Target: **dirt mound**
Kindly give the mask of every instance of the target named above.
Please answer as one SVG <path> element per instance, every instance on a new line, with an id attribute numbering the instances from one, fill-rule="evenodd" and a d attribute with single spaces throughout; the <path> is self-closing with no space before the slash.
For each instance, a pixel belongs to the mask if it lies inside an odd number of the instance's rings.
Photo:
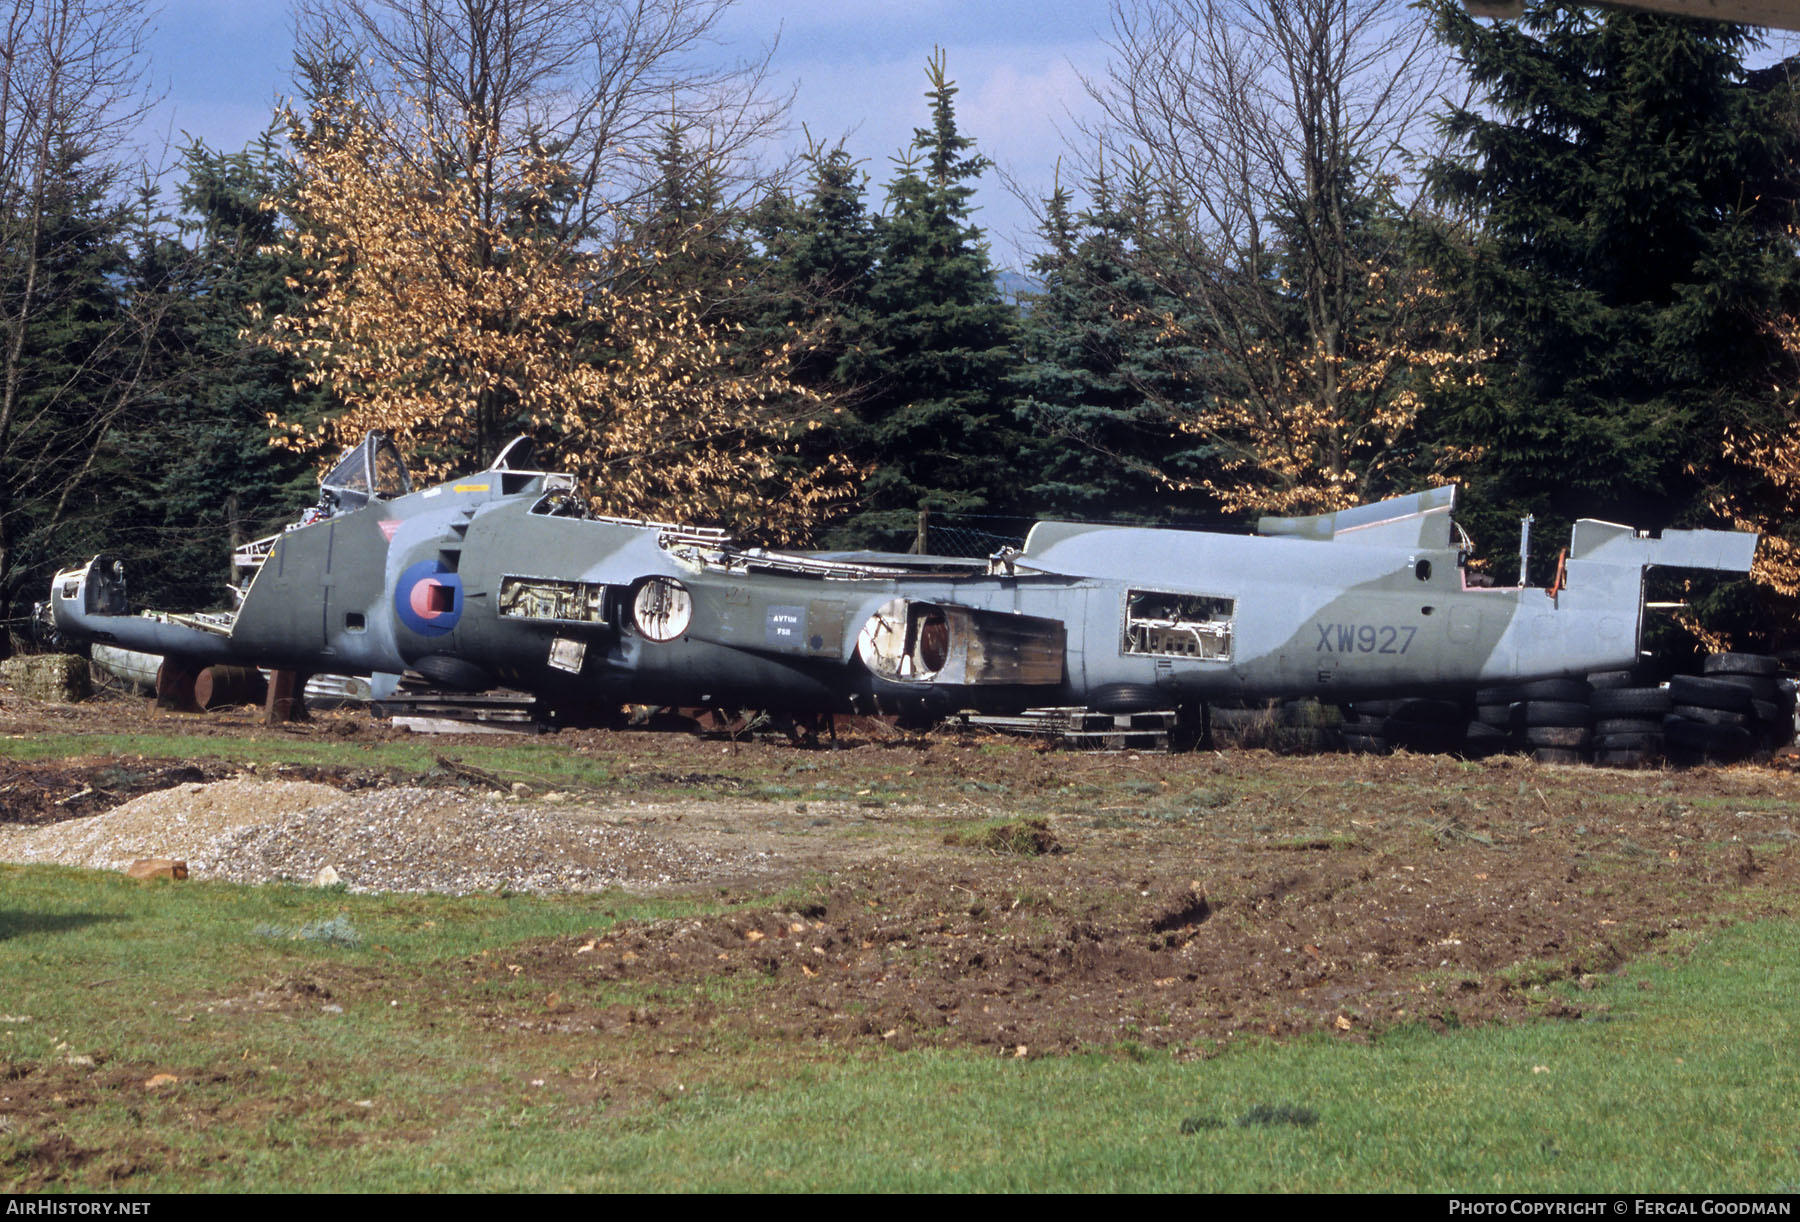
<path id="1" fill-rule="evenodd" d="M 563 999 L 602 995 L 609 986 L 684 986 L 656 1008 L 618 1003 L 584 1011 L 570 999 L 552 1020 L 560 1031 L 614 1031 L 649 1023 L 663 1040 L 706 1042 L 723 1020 L 766 1039 L 985 1047 L 1010 1054 L 1140 1046 L 1204 1051 L 1241 1034 L 1281 1035 L 1323 1030 L 1354 1039 L 1406 1022 L 1448 1026 L 1535 1016 L 1583 1017 L 1543 985 L 1609 971 L 1677 930 L 1704 927 L 1753 886 L 1767 905 L 1795 892 L 1800 863 L 1785 853 L 1766 866 L 1743 845 L 1720 836 L 1698 843 L 1659 816 L 1618 826 L 1621 853 L 1599 843 L 1585 825 L 1419 838 L 1413 828 L 1352 842 L 1307 840 L 1233 848 L 1220 837 L 1210 841 L 1207 878 L 1095 860 L 1092 841 L 1073 843 L 1067 855 L 929 862 L 893 862 L 845 870 L 819 902 L 801 907 L 645 924 L 509 950 L 506 963 Z M 709 1003 L 680 998 L 737 993 L 704 986 L 719 977 L 768 983 L 727 1018 Z M 1741 830 L 1750 818 L 1735 811 L 1726 817 Z"/>

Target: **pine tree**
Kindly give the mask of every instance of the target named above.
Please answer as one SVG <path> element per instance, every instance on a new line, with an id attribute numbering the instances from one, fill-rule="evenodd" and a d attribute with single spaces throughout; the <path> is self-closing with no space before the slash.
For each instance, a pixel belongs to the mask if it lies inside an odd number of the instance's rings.
<path id="1" fill-rule="evenodd" d="M 29 220 L 10 210 L 2 219 L 9 231 L 30 230 L 30 241 L 0 249 L 0 299 L 6 302 L 5 338 L 16 377 L 0 442 L 0 537 L 4 542 L 0 592 L 13 615 L 41 593 L 54 565 L 71 554 L 99 550 L 114 499 L 96 477 L 108 438 L 136 411 L 142 376 L 141 321 L 134 308 L 128 249 L 129 209 L 109 198 L 115 182 L 107 172 L 95 173 L 81 147 L 65 140 L 44 166 L 48 180 L 30 201 L 0 200 L 0 210 L 27 209 Z"/>
<path id="2" fill-rule="evenodd" d="M 846 380 L 870 388 L 849 434 L 852 456 L 869 469 L 857 512 L 833 533 L 836 542 L 903 549 L 915 537 L 917 513 L 989 514 L 1013 509 L 1018 476 L 1006 387 L 1014 364 L 1015 313 L 1000 297 L 982 232 L 972 221 L 973 182 L 989 164 L 955 125 L 953 86 L 940 51 L 928 65 L 932 127 L 919 129 L 888 190 L 887 211 L 878 227 L 879 261 L 869 290 L 869 323 L 861 341 L 843 363 Z"/>
<path id="3" fill-rule="evenodd" d="M 748 263 L 749 318 L 741 342 L 753 353 L 784 347 L 791 352 L 791 381 L 808 401 L 787 414 L 801 421 L 793 436 L 793 452 L 780 459 L 785 472 L 833 467 L 852 479 L 859 473 L 845 454 L 859 436 L 855 408 L 867 398 L 867 389 L 857 380 L 872 318 L 870 294 L 877 256 L 875 228 L 863 204 L 864 178 L 842 146 L 812 145 L 804 155 L 806 175 L 804 192 L 772 191 L 753 211 L 749 223 L 757 250 Z"/>
<path id="4" fill-rule="evenodd" d="M 169 229 L 147 225 L 132 249 L 133 279 L 159 301 L 151 341 L 155 377 L 138 418 L 109 444 L 107 461 L 126 476 L 109 482 L 119 511 L 107 545 L 133 554 L 156 555 L 156 564 L 139 566 L 133 595 L 151 605 L 176 610 L 217 606 L 222 582 L 230 579 L 229 548 L 290 522 L 314 495 L 312 463 L 289 450 L 271 447 L 268 422 L 272 416 L 319 418 L 326 404 L 317 390 L 295 391 L 300 366 L 254 340 L 255 312 L 278 313 L 295 305 L 294 266 L 276 247 L 280 203 L 288 189 L 286 166 L 270 135 L 233 154 L 196 143 L 184 150 L 179 212 Z M 144 470 L 143 455 L 157 455 L 154 469 Z"/>
<path id="5" fill-rule="evenodd" d="M 1743 27 L 1642 13 L 1534 5 L 1519 22 L 1479 26 L 1451 3 L 1439 7 L 1441 28 L 1484 95 L 1481 105 L 1455 109 L 1445 123 L 1462 152 L 1435 165 L 1433 178 L 1440 195 L 1473 213 L 1483 233 L 1470 256 L 1447 261 L 1460 289 L 1485 306 L 1484 326 L 1500 343 L 1490 393 L 1473 402 L 1455 426 L 1462 437 L 1485 448 L 1477 498 L 1494 518 L 1531 510 L 1554 529 L 1583 514 L 1660 526 L 1696 514 L 1727 423 L 1757 414 L 1778 346 L 1757 320 L 1772 313 L 1791 284 L 1792 189 L 1784 180 L 1792 139 L 1792 96 L 1782 71 L 1752 76 L 1741 61 L 1755 41 Z"/>
<path id="6" fill-rule="evenodd" d="M 1191 393 L 1189 376 L 1206 358 L 1161 322 L 1180 307 L 1142 266 L 1137 256 L 1151 234 L 1154 192 L 1141 162 L 1132 162 L 1126 179 L 1118 188 L 1103 174 L 1088 185 L 1088 206 L 1073 214 L 1071 192 L 1061 186 L 1045 202 L 1041 232 L 1046 247 L 1030 266 L 1042 286 L 1028 302 L 1022 319 L 1018 419 L 1031 438 L 1036 480 L 1027 491 L 1038 514 L 1135 521 L 1190 517 L 1203 506 L 1192 490 L 1204 469 L 1206 447 L 1177 429 L 1171 407 Z"/>
<path id="7" fill-rule="evenodd" d="M 838 409 L 857 399 L 860 388 L 856 380 L 857 350 L 865 341 L 872 322 L 871 292 L 878 254 L 876 230 L 863 202 L 864 179 L 842 145 L 814 145 L 805 153 L 806 187 L 803 194 L 774 193 L 762 202 L 751 221 L 760 253 L 752 264 L 759 308 L 750 330 L 753 339 L 766 345 L 799 337 L 793 379 Z"/>

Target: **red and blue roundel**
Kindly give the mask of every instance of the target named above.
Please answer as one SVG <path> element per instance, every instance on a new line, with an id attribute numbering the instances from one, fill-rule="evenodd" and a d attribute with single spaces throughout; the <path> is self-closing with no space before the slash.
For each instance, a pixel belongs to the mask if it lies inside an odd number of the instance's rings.
<path id="1" fill-rule="evenodd" d="M 400 621 L 415 633 L 429 637 L 442 636 L 452 631 L 461 616 L 464 599 L 460 579 L 455 572 L 444 569 L 435 558 L 410 565 L 401 575 L 394 592 L 393 604 Z"/>

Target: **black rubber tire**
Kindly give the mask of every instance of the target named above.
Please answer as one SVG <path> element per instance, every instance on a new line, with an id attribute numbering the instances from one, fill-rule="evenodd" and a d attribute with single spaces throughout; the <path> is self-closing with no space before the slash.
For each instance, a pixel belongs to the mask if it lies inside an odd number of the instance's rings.
<path id="1" fill-rule="evenodd" d="M 1490 703 L 1476 706 L 1475 721 L 1493 727 L 1503 728 L 1510 727 L 1515 722 L 1517 705 L 1513 703 L 1494 704 Z"/>
<path id="2" fill-rule="evenodd" d="M 1669 690 L 1672 704 L 1748 713 L 1752 694 L 1745 688 L 1727 680 L 1678 675 L 1670 679 Z"/>
<path id="3" fill-rule="evenodd" d="M 1587 747 L 1591 740 L 1591 732 L 1585 727 L 1548 725 L 1528 726 L 1524 732 L 1525 743 L 1535 748 L 1557 748 L 1575 750 Z"/>
<path id="4" fill-rule="evenodd" d="M 1521 713 L 1523 724 L 1529 727 L 1541 726 L 1548 727 L 1586 727 L 1591 724 L 1592 715 L 1586 702 L 1535 700 L 1524 704 Z"/>
<path id="5" fill-rule="evenodd" d="M 1578 765 L 1584 762 L 1583 752 L 1553 747 L 1540 747 L 1533 750 L 1532 756 L 1535 761 L 1540 763 L 1566 765 Z"/>
<path id="6" fill-rule="evenodd" d="M 1102 713 L 1124 714 L 1155 711 L 1171 708 L 1176 703 L 1173 695 L 1152 685 L 1131 683 L 1112 683 L 1099 686 L 1090 693 L 1089 708 Z"/>
<path id="7" fill-rule="evenodd" d="M 1612 690 L 1637 686 L 1635 672 L 1628 669 L 1589 673 L 1585 678 L 1593 691 Z"/>
<path id="8" fill-rule="evenodd" d="M 1754 743 L 1748 731 L 1741 726 L 1714 725 L 1671 715 L 1664 723 L 1665 740 L 1669 746 L 1717 756 L 1729 756 L 1747 754 Z"/>
<path id="9" fill-rule="evenodd" d="M 1463 729 L 1466 723 L 1460 719 L 1445 721 L 1424 722 L 1412 721 L 1392 716 L 1383 722 L 1383 735 L 1391 745 L 1417 753 L 1449 753 L 1458 750 L 1464 742 Z"/>
<path id="10" fill-rule="evenodd" d="M 1772 656 L 1744 653 L 1729 652 L 1709 654 L 1703 661 L 1703 673 L 1707 675 L 1735 674 L 1774 677 L 1780 674 L 1780 660 Z"/>
<path id="11" fill-rule="evenodd" d="M 1639 688 L 1612 689 L 1596 691 L 1588 704 L 1596 721 L 1609 717 L 1632 716 L 1660 717 L 1668 712 L 1672 704 L 1669 693 L 1665 688 Z"/>
<path id="12" fill-rule="evenodd" d="M 1515 686 L 1513 699 L 1523 701 L 1550 702 L 1586 702 L 1591 694 L 1591 688 L 1584 679 L 1556 678 L 1526 682 Z"/>
<path id="13" fill-rule="evenodd" d="M 1390 753 L 1392 748 L 1386 739 L 1379 736 L 1368 736 L 1352 733 L 1344 733 L 1342 736 L 1345 750 L 1353 754 L 1385 755 Z"/>
<path id="14" fill-rule="evenodd" d="M 1409 698 L 1398 702 L 1390 715 L 1406 722 L 1435 724 L 1466 721 L 1468 716 L 1468 705 L 1455 701 L 1431 698 Z"/>
<path id="15" fill-rule="evenodd" d="M 1465 746 L 1471 749 L 1500 750 L 1511 744 L 1511 736 L 1505 729 L 1477 721 L 1473 721 L 1466 724 L 1464 736 Z"/>
<path id="16" fill-rule="evenodd" d="M 1778 725 L 1784 721 L 1792 722 L 1792 710 L 1784 709 L 1778 702 L 1756 699 L 1752 701 L 1752 716 L 1755 721 L 1764 725 Z"/>
<path id="17" fill-rule="evenodd" d="M 1594 759 L 1596 765 L 1604 767 L 1632 769 L 1651 767 L 1655 765 L 1659 757 L 1657 751 L 1623 749 L 1625 750 L 1601 750 L 1596 752 Z"/>
<path id="18" fill-rule="evenodd" d="M 1664 741 L 1663 733 L 1659 732 L 1616 733 L 1593 736 L 1592 745 L 1596 751 L 1618 751 L 1651 752 L 1660 750 Z"/>
<path id="19" fill-rule="evenodd" d="M 1680 718 L 1692 722 L 1716 726 L 1744 727 L 1750 722 L 1750 715 L 1746 713 L 1691 705 L 1675 705 L 1671 712 L 1671 718 Z"/>
<path id="20" fill-rule="evenodd" d="M 1596 736 L 1615 734 L 1662 734 L 1663 718 L 1659 716 L 1652 718 L 1612 718 L 1597 720 L 1592 728 Z"/>
<path id="21" fill-rule="evenodd" d="M 1781 681 L 1769 677 L 1739 674 L 1720 674 L 1709 678 L 1743 687 L 1751 693 L 1753 699 L 1768 701 L 1774 701 L 1781 698 L 1784 690 Z"/>

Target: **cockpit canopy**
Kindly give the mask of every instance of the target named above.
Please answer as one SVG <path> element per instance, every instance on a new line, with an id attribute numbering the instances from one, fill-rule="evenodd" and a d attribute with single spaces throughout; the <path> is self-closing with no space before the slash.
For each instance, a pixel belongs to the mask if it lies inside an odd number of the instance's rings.
<path id="1" fill-rule="evenodd" d="M 371 500 L 388 500 L 412 492 L 412 483 L 396 444 L 385 434 L 370 431 L 356 446 L 347 449 L 321 481 L 322 499 L 329 499 L 339 511 L 350 511 L 361 507 Z"/>

